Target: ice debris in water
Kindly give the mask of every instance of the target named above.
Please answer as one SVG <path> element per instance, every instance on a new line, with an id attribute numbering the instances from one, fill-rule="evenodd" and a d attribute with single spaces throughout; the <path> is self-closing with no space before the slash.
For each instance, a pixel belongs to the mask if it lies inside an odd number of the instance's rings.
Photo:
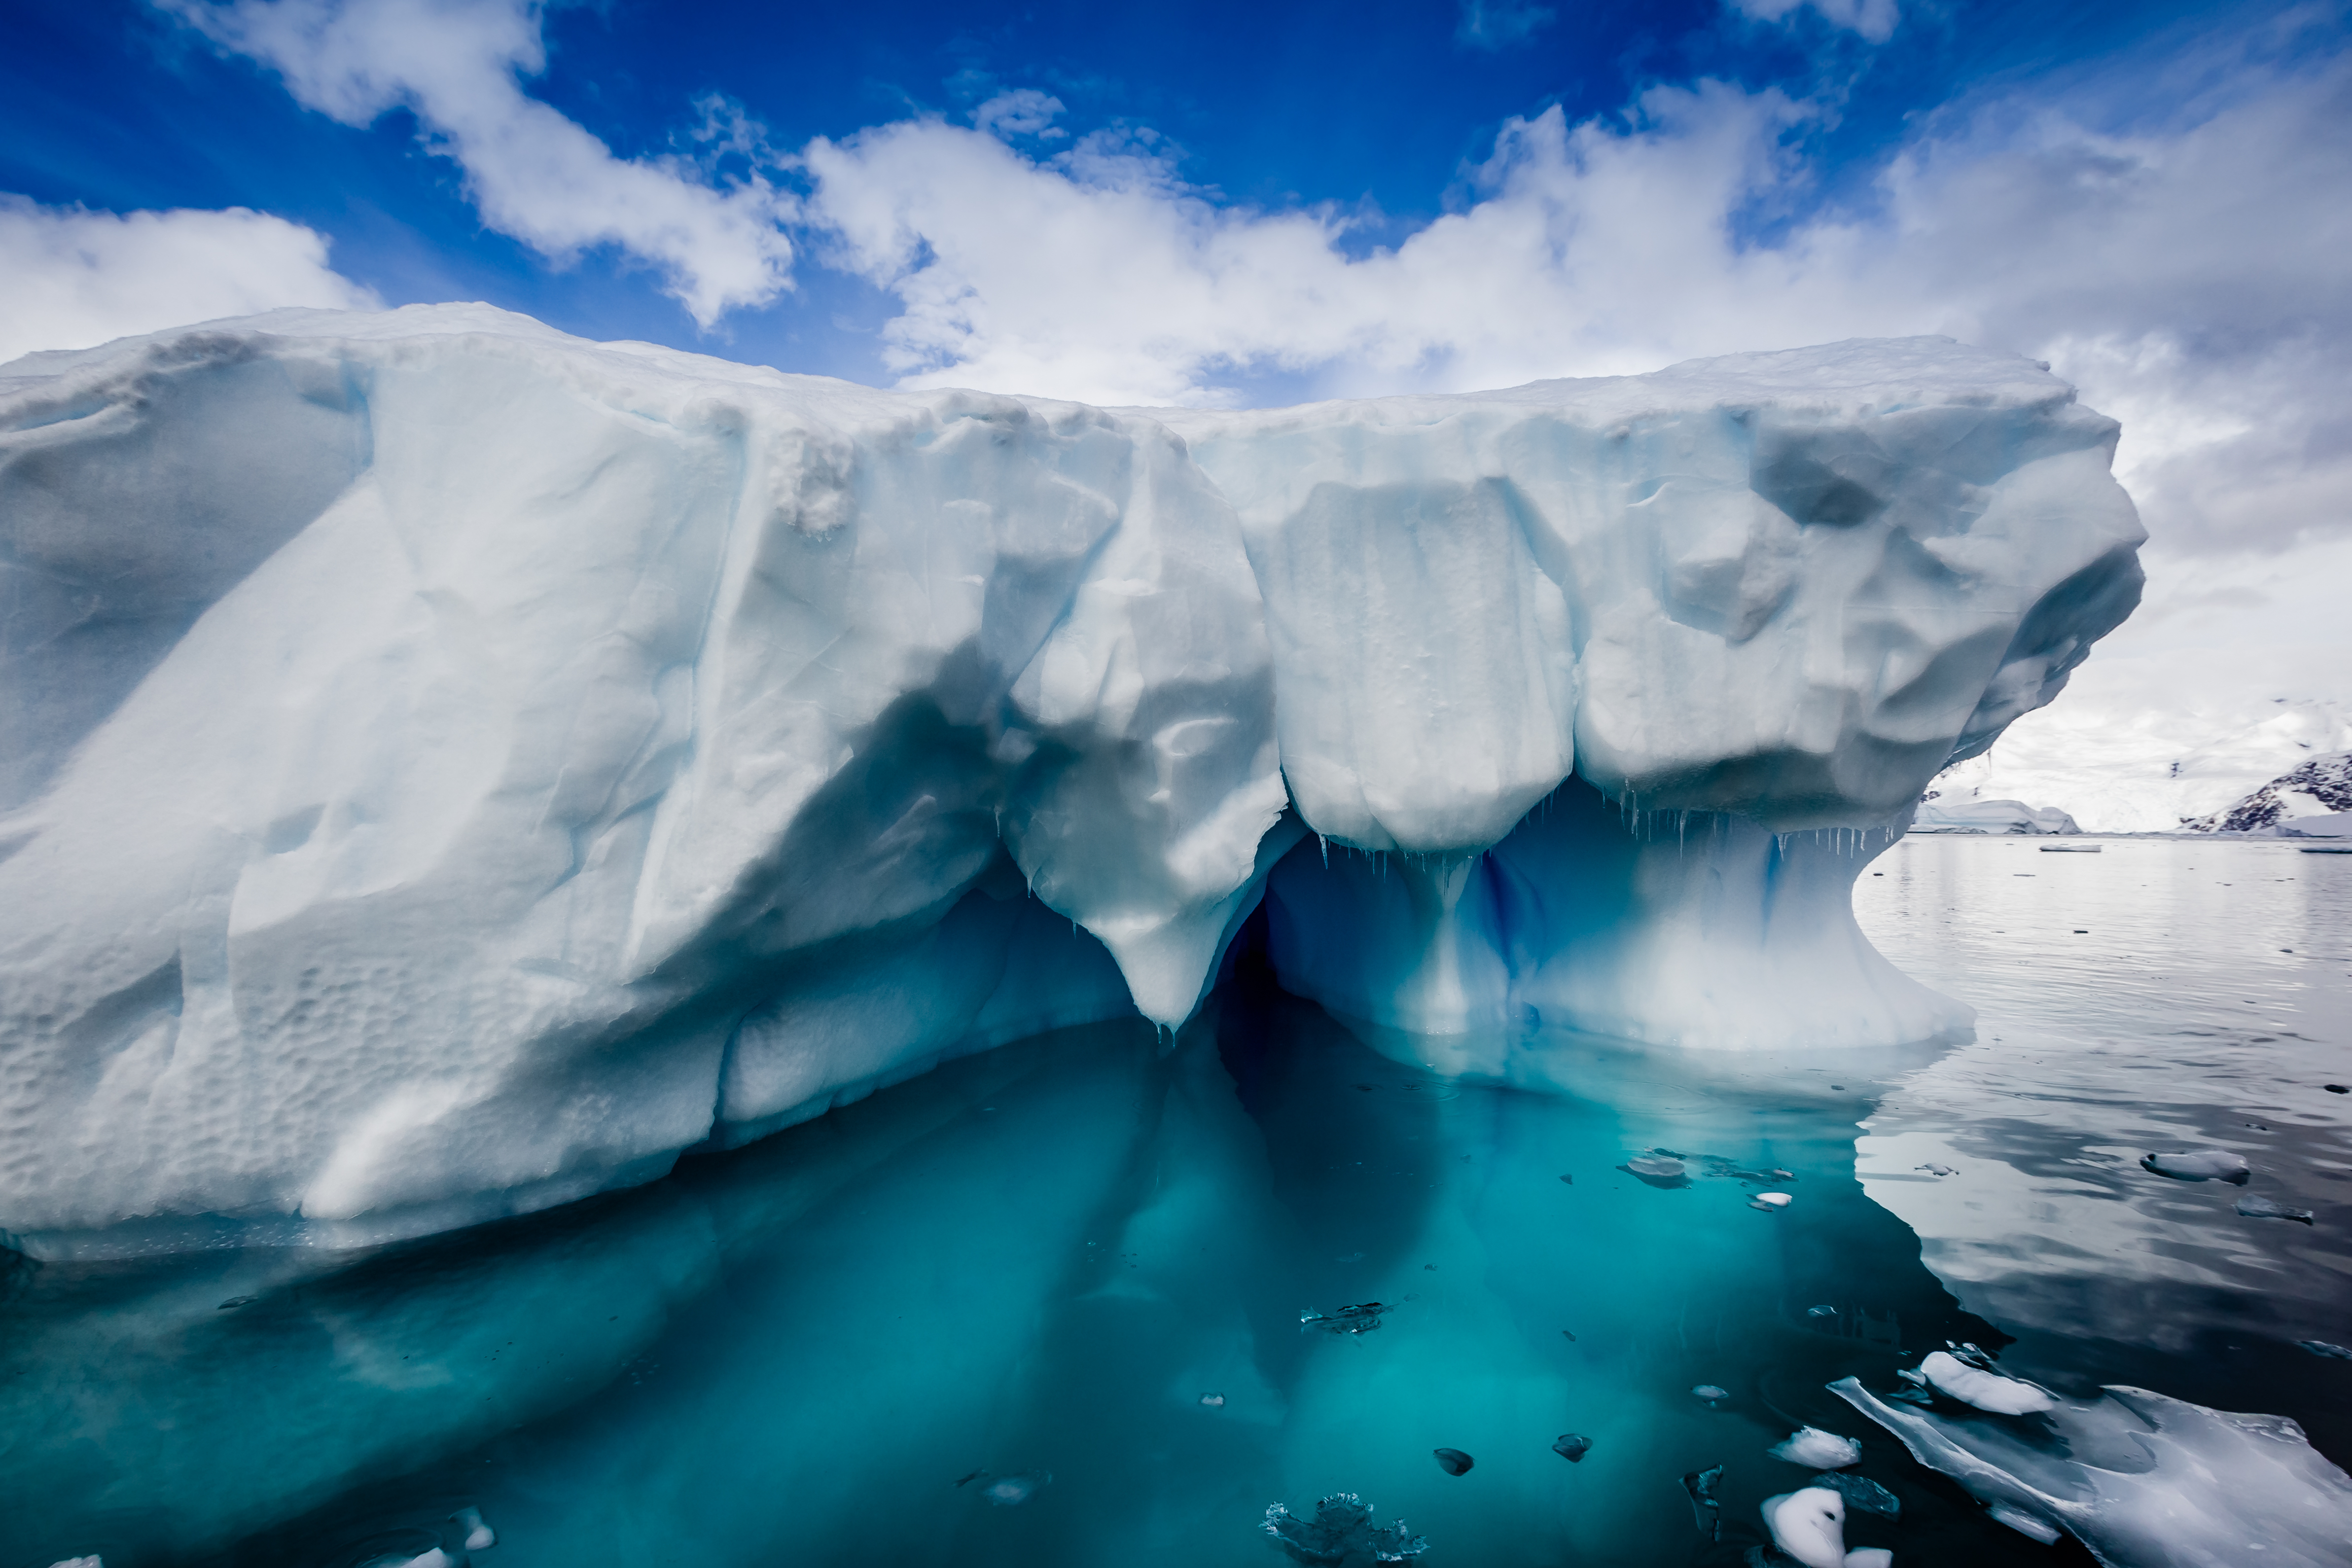
<path id="1" fill-rule="evenodd" d="M 1364 1563 L 1392 1563 L 1411 1560 L 1428 1551 L 1426 1540 L 1410 1533 L 1402 1519 L 1382 1526 L 1370 1522 L 1370 1510 L 1357 1494 L 1342 1493 L 1319 1499 L 1312 1521 L 1295 1517 L 1281 1502 L 1269 1505 L 1262 1529 L 1295 1560 L 1302 1563 L 1340 1564 L 1354 1568 Z"/>
<path id="2" fill-rule="evenodd" d="M 1806 1425 L 1768 1450 L 1771 1457 L 1816 1470 L 1834 1470 L 1860 1462 L 1861 1447 L 1852 1439 Z"/>
<path id="3" fill-rule="evenodd" d="M 495 1530 L 487 1522 L 478 1507 L 468 1506 L 451 1516 L 451 1522 L 456 1523 L 466 1532 L 461 1544 L 467 1552 L 485 1551 L 497 1546 L 498 1539 Z"/>
<path id="4" fill-rule="evenodd" d="M 1901 1507 L 1899 1500 L 1884 1487 L 1863 1477 L 1841 1469 L 1817 1474 L 1808 1485 L 1834 1490 L 1843 1498 L 1849 1509 L 1878 1514 L 1892 1520 L 1900 1518 Z"/>
<path id="5" fill-rule="evenodd" d="M 2146 1154 L 2140 1163 L 2145 1169 L 2178 1180 L 2195 1181 L 2218 1180 L 2242 1185 L 2249 1179 L 2252 1171 L 2244 1158 L 2225 1150 L 2207 1150 Z"/>
<path id="6" fill-rule="evenodd" d="M 2073 1533 L 2108 1568 L 2339 1568 L 2352 1533 L 2352 1479 L 2312 1448 L 2297 1423 L 2281 1416 L 2219 1411 L 2137 1388 L 2112 1384 L 2094 1402 L 2060 1404 L 2050 1415 L 2050 1431 L 1939 1416 L 1885 1404 L 1848 1377 L 1830 1388 L 1902 1441 L 1916 1460 L 1957 1481 L 2004 1522 L 2032 1535 L 2054 1528 Z"/>
<path id="7" fill-rule="evenodd" d="M 1819 1304 L 1807 1309 L 1807 1316 L 1818 1318 L 1832 1318 L 1837 1315 L 1835 1307 L 1826 1304 Z"/>
<path id="8" fill-rule="evenodd" d="M 1580 1463 L 1592 1446 L 1591 1438 L 1579 1434 L 1570 1433 L 1559 1436 L 1552 1446 L 1552 1450 L 1572 1463 Z"/>
<path id="9" fill-rule="evenodd" d="M 1703 1384 L 1692 1386 L 1691 1393 L 1699 1399 L 1713 1404 L 1729 1397 L 1728 1390 L 1717 1385 Z"/>
<path id="10" fill-rule="evenodd" d="M 1204 1407 L 1222 1408 L 1226 1403 L 1225 1396 L 1220 1393 L 1205 1393 L 1200 1395 L 1198 1403 Z"/>
<path id="11" fill-rule="evenodd" d="M 2312 1211 L 2284 1206 L 2266 1197 L 2256 1194 L 2248 1194 L 2238 1199 L 2234 1205 L 2235 1212 L 2245 1217 L 2294 1221 L 2308 1225 L 2315 1223 Z"/>
<path id="12" fill-rule="evenodd" d="M 1769 1192 L 1757 1194 L 1751 1201 L 1748 1206 L 1769 1212 L 1782 1209 L 1793 1202 L 1792 1195 L 1783 1193 Z"/>
<path id="13" fill-rule="evenodd" d="M 1923 1171 L 1938 1178 L 1958 1173 L 1957 1169 L 1935 1162 L 1914 1166 L 1915 1171 Z"/>
<path id="14" fill-rule="evenodd" d="M 100 1556 L 93 1554 L 61 1561 L 51 1565 L 51 1568 L 103 1568 L 103 1563 Z"/>
<path id="15" fill-rule="evenodd" d="M 2029 1382 L 2010 1378 L 1969 1363 L 1948 1352 L 1937 1351 L 1924 1358 L 1914 1377 L 1951 1398 L 1990 1413 L 2014 1415 L 2046 1412 L 2056 1403 L 2047 1392 Z"/>
<path id="16" fill-rule="evenodd" d="M 981 1488 L 980 1495 L 994 1507 L 1015 1507 L 1025 1503 L 1043 1487 L 1052 1482 L 1051 1473 L 1034 1472 L 999 1477 Z"/>
<path id="17" fill-rule="evenodd" d="M 1393 1310 L 1393 1305 L 1374 1301 L 1361 1304 L 1342 1306 L 1328 1313 L 1309 1310 L 1302 1310 L 1299 1321 L 1303 1328 L 1312 1328 L 1334 1334 L 1359 1334 L 1381 1328 L 1381 1316 Z"/>
<path id="18" fill-rule="evenodd" d="M 2298 1346 L 2314 1354 L 2326 1358 L 2352 1360 L 2352 1350 L 2327 1342 L 2313 1339 L 2298 1341 Z"/>
<path id="19" fill-rule="evenodd" d="M 1717 1485 L 1724 1472 L 1724 1466 L 1719 1464 L 1706 1469 L 1685 1473 L 1681 1479 L 1693 1507 L 1696 1528 L 1707 1535 L 1710 1541 L 1718 1540 L 1720 1533 L 1720 1503 L 1717 1494 Z"/>
<path id="20" fill-rule="evenodd" d="M 1844 1504 L 1840 1493 L 1826 1488 L 1810 1487 L 1795 1492 L 1768 1498 L 1761 1507 L 1762 1516 L 1777 1549 L 1806 1568 L 1884 1568 L 1892 1562 L 1892 1553 L 1885 1549 L 1847 1550 L 1843 1542 Z"/>
<path id="21" fill-rule="evenodd" d="M 1620 1168 L 1650 1185 L 1666 1187 L 1689 1185 L 1685 1162 L 1679 1159 L 1654 1152 L 1632 1157 Z"/>
<path id="22" fill-rule="evenodd" d="M 1438 1466 L 1450 1476 L 1458 1477 L 1466 1473 L 1475 1466 L 1475 1459 L 1463 1450 L 1442 1447 L 1433 1451 Z"/>

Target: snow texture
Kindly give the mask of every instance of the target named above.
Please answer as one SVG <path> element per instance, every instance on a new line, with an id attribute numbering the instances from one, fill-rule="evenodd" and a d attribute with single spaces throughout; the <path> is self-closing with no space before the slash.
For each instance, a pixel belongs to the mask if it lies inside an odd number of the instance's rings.
<path id="1" fill-rule="evenodd" d="M 1576 1029 L 1676 1045 L 1877 1044 L 1934 1036 L 1968 1016 L 1888 967 L 1853 924 L 1850 883 L 1940 769 L 2042 702 L 2137 600 L 2139 525 L 2107 469 L 2117 429 L 2029 363 L 1929 338 L 1702 361 L 1649 375 L 1245 414 L 1121 411 L 965 392 L 887 393 L 631 343 L 594 345 L 482 305 L 278 312 L 0 367 L 0 515 L 10 609 L 0 689 L 12 726 L 0 781 L 0 1225 L 48 1255 L 233 1238 L 353 1243 L 467 1224 L 658 1176 L 682 1150 L 751 1139 L 957 1055 L 1053 1027 L 1125 1016 L 1181 1024 L 1267 885 L 1272 952 L 1284 984 L 1358 1018 L 1457 1039 L 1456 1069 L 1511 1076 L 1531 1030 Z"/>
<path id="2" fill-rule="evenodd" d="M 2192 832 L 2275 833 L 2284 836 L 2339 836 L 2343 826 L 2327 819 L 2352 813 L 2352 751 L 2314 758 L 2254 791 L 2224 810 L 2183 821 L 2182 826 Z"/>
<path id="3" fill-rule="evenodd" d="M 1952 1478 L 2012 1529 L 2052 1542 L 2060 1529 L 2075 1535 L 2107 1568 L 2315 1568 L 2341 1563 L 2352 1531 L 2352 1479 L 2313 1449 L 2297 1424 L 2283 1416 L 2221 1412 L 2133 1387 L 2109 1386 L 2091 1403 L 2057 1403 L 2046 1417 L 2047 1426 L 1946 1419 L 1932 1412 L 1880 1401 L 1850 1377 L 1830 1388 L 1899 1438 L 1918 1461 Z"/>

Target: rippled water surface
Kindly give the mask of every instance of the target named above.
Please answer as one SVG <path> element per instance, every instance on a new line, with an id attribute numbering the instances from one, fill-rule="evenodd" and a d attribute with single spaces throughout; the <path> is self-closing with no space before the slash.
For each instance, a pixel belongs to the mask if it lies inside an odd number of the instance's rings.
<path id="1" fill-rule="evenodd" d="M 1848 1374 L 1882 1392 L 1926 1351 L 1968 1341 L 2066 1394 L 2120 1381 L 2207 1405 L 2293 1415 L 2334 1458 L 2352 1459 L 2352 1366 L 2296 1349 L 2300 1338 L 2347 1341 L 2347 1098 L 2322 1087 L 2352 1078 L 2352 861 L 2273 844 L 2108 841 L 2098 855 L 2043 854 L 2032 841 L 1911 838 L 1864 873 L 1858 910 L 1891 958 L 1980 1012 L 1973 1042 L 1885 1055 L 1720 1059 L 1562 1042 L 1572 1096 L 1454 1085 L 1400 1062 L 1244 972 L 1171 1048 L 1142 1028 L 1077 1031 L 971 1058 L 732 1155 L 688 1160 L 668 1181 L 550 1214 L 361 1257 L 252 1250 L 139 1264 L 16 1266 L 0 1289 L 0 1568 L 102 1552 L 108 1564 L 357 1565 L 457 1542 L 446 1516 L 478 1505 L 501 1535 L 478 1564 L 1189 1565 L 1283 1562 L 1256 1530 L 1267 1504 L 1350 1489 L 1428 1539 L 1430 1565 L 1737 1563 L 1763 1541 L 1757 1505 L 1807 1477 L 1764 1450 L 1804 1421 L 1862 1439 L 1861 1471 L 1902 1500 L 1898 1521 L 1856 1516 L 1847 1539 L 1917 1564 L 2087 1563 L 2007 1530 L 1823 1388 Z M 2247 1188 L 2172 1182 L 2138 1168 L 2140 1155 L 2174 1147 L 2239 1151 L 2256 1171 Z M 1697 1528 L 1681 1477 L 1722 1464 L 1720 1540 Z M 1660 1146 L 1686 1156 L 1687 1184 L 1654 1187 L 1620 1167 Z M 1379 1302 L 1378 1329 L 1352 1334 L 1300 1326 L 1300 1313 Z M 2231 1205 L 2250 1193 L 2315 1212 L 2314 1226 L 2241 1218 Z M 1591 1440 L 1578 1465 L 1551 1451 L 1564 1432 Z M 1475 1460 L 1457 1477 L 1433 1458 L 1442 1447 Z"/>

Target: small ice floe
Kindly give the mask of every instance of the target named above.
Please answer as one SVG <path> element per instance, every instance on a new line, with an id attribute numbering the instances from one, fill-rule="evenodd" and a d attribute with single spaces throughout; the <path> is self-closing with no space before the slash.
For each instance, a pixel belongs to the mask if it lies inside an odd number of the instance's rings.
<path id="1" fill-rule="evenodd" d="M 1709 1384 L 1701 1384 L 1690 1389 L 1693 1395 L 1711 1405 L 1716 1404 L 1729 1397 L 1729 1392 L 1721 1386 Z"/>
<path id="2" fill-rule="evenodd" d="M 1892 1552 L 1880 1547 L 1848 1552 L 1843 1538 L 1845 1510 L 1842 1495 L 1826 1488 L 1812 1487 L 1767 1499 L 1760 1508 L 1764 1521 L 1778 1551 L 1807 1568 L 1886 1568 L 1892 1562 Z"/>
<path id="3" fill-rule="evenodd" d="M 1353 1305 L 1342 1306 L 1328 1313 L 1309 1310 L 1302 1310 L 1299 1321 L 1303 1329 L 1314 1329 L 1332 1334 L 1357 1335 L 1381 1328 L 1382 1316 L 1394 1309 L 1392 1305 L 1375 1301 Z"/>
<path id="4" fill-rule="evenodd" d="M 1690 1184 L 1686 1165 L 1682 1159 L 1654 1151 L 1630 1159 L 1619 1168 L 1647 1184 L 1663 1188 L 1683 1187 Z"/>
<path id="5" fill-rule="evenodd" d="M 981 1488 L 979 1494 L 992 1506 L 1008 1508 L 1020 1506 L 1032 1499 L 1039 1489 L 1052 1482 L 1051 1473 L 1031 1472 L 994 1478 Z"/>
<path id="6" fill-rule="evenodd" d="M 1467 1473 L 1475 1465 L 1473 1458 L 1462 1450 L 1447 1447 L 1433 1449 L 1433 1456 L 1440 1468 L 1449 1476 L 1458 1477 Z"/>
<path id="7" fill-rule="evenodd" d="M 2296 1342 L 2299 1347 L 2309 1352 L 2325 1358 L 2352 1360 L 2352 1349 L 2314 1339 Z"/>
<path id="8" fill-rule="evenodd" d="M 1591 1439 L 1580 1434 L 1561 1434 L 1551 1447 L 1552 1450 L 1571 1463 L 1580 1463 L 1592 1447 Z"/>
<path id="9" fill-rule="evenodd" d="M 1932 1162 L 1915 1166 L 1915 1171 L 1926 1172 L 1931 1175 L 1939 1178 L 1958 1173 L 1956 1168 Z"/>
<path id="10" fill-rule="evenodd" d="M 1825 1319 L 1837 1317 L 1837 1310 L 1834 1306 L 1827 1304 L 1819 1304 L 1807 1309 L 1808 1317 Z"/>
<path id="11" fill-rule="evenodd" d="M 1725 1467 L 1719 1464 L 1706 1469 L 1686 1473 L 1681 1479 L 1694 1510 L 1695 1526 L 1712 1541 L 1720 1540 L 1720 1504 L 1717 1489 Z"/>
<path id="12" fill-rule="evenodd" d="M 1355 1494 L 1337 1494 L 1318 1500 L 1313 1520 L 1297 1519 L 1281 1502 L 1268 1506 L 1262 1530 L 1297 1562 L 1321 1564 L 1404 1562 L 1420 1556 L 1429 1549 L 1425 1539 L 1410 1533 L 1402 1519 L 1380 1526 L 1370 1521 L 1370 1509 Z"/>
<path id="13" fill-rule="evenodd" d="M 2178 1180 L 2195 1181 L 2216 1180 L 2243 1185 L 2252 1173 L 2245 1159 L 2225 1150 L 2207 1150 L 2147 1154 L 2139 1163 L 2153 1173 Z"/>
<path id="14" fill-rule="evenodd" d="M 1768 1450 L 1771 1457 L 1814 1470 L 1835 1470 L 1858 1463 L 1862 1456 L 1859 1445 L 1852 1439 L 1807 1425 Z"/>
<path id="15" fill-rule="evenodd" d="M 1784 1193 L 1768 1192 L 1756 1194 L 1748 1206 L 1769 1212 L 1776 1212 L 1784 1208 L 1793 1202 L 1792 1195 Z"/>
<path id="16" fill-rule="evenodd" d="M 489 1550 L 499 1544 L 496 1531 L 487 1522 L 479 1508 L 468 1506 L 451 1516 L 450 1521 L 464 1531 L 462 1546 L 468 1552 Z"/>
<path id="17" fill-rule="evenodd" d="M 1203 1393 L 1199 1397 L 1199 1405 L 1205 1407 L 1223 1408 L 1226 1403 L 1226 1397 L 1221 1393 Z"/>
<path id="18" fill-rule="evenodd" d="M 2312 1211 L 2286 1207 L 2263 1195 L 2248 1194 L 2238 1199 L 2234 1205 L 2235 1212 L 2243 1217 L 2294 1221 L 2309 1226 L 2315 1224 Z"/>
<path id="19" fill-rule="evenodd" d="M 2031 1383 L 2010 1378 L 1972 1364 L 1948 1352 L 1937 1351 L 1923 1358 L 1915 1378 L 1954 1400 L 1990 1413 L 2014 1415 L 2042 1413 L 2053 1409 L 2057 1403 L 2048 1392 Z"/>
<path id="20" fill-rule="evenodd" d="M 1817 1474 L 1809 1484 L 1838 1492 L 1844 1500 L 1849 1510 L 1858 1510 L 1895 1520 L 1900 1518 L 1901 1507 L 1899 1500 L 1884 1487 L 1863 1477 L 1841 1470 Z"/>
<path id="21" fill-rule="evenodd" d="M 1916 1460 L 1957 1481 L 2005 1524 L 2042 1540 L 2054 1529 L 2075 1535 L 2102 1563 L 2195 1568 L 2341 1568 L 2352 1532 L 2352 1479 L 2314 1450 L 2294 1421 L 2274 1415 L 2222 1412 L 2135 1388 L 2111 1384 L 2094 1402 L 2060 1404 L 2044 1431 L 1940 1415 L 1881 1402 L 1849 1377 L 1830 1388 L 1901 1440 Z"/>

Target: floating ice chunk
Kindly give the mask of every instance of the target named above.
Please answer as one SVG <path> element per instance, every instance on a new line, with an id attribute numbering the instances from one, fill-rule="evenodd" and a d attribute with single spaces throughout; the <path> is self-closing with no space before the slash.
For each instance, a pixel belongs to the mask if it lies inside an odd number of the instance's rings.
<path id="1" fill-rule="evenodd" d="M 1466 1473 L 1475 1466 L 1475 1459 L 1463 1450 L 1441 1447 L 1433 1452 L 1438 1465 L 1449 1476 L 1458 1477 Z"/>
<path id="2" fill-rule="evenodd" d="M 1393 1305 L 1376 1301 L 1360 1304 L 1342 1306 L 1328 1313 L 1309 1310 L 1302 1310 L 1299 1321 L 1303 1329 L 1311 1328 L 1333 1334 L 1359 1334 L 1381 1328 L 1383 1315 L 1393 1310 Z"/>
<path id="3" fill-rule="evenodd" d="M 1689 1185 L 1685 1164 L 1682 1160 L 1660 1154 L 1652 1153 L 1632 1157 L 1621 1168 L 1649 1185 L 1663 1187 L 1677 1187 Z"/>
<path id="4" fill-rule="evenodd" d="M 1202 1406 L 1213 1408 L 1223 1408 L 1226 1403 L 1226 1397 L 1221 1393 L 1205 1393 L 1200 1395 L 1198 1403 Z"/>
<path id="5" fill-rule="evenodd" d="M 2217 1180 L 2242 1185 L 2249 1179 L 2252 1171 L 2244 1158 L 2228 1151 L 2205 1150 L 2147 1154 L 2139 1163 L 2147 1170 L 2174 1179 L 2192 1181 Z"/>
<path id="6" fill-rule="evenodd" d="M 1410 1533 L 1402 1519 L 1383 1526 L 1371 1523 L 1370 1508 L 1355 1494 L 1337 1494 L 1318 1500 L 1313 1521 L 1298 1519 L 1278 1501 L 1267 1508 L 1262 1529 L 1296 1561 L 1311 1563 L 1352 1564 L 1367 1556 L 1375 1563 L 1405 1562 L 1421 1555 L 1429 1549 L 1425 1539 Z"/>
<path id="7" fill-rule="evenodd" d="M 1570 1433 L 1559 1436 L 1552 1446 L 1552 1450 L 1572 1463 L 1580 1463 L 1592 1447 L 1591 1439 L 1581 1435 Z"/>
<path id="8" fill-rule="evenodd" d="M 1777 1211 L 1784 1208 L 1794 1201 L 1790 1194 L 1777 1192 L 1759 1193 L 1750 1201 L 1749 1207 L 1769 1211 Z"/>
<path id="9" fill-rule="evenodd" d="M 1767 1499 L 1760 1510 L 1777 1549 L 1807 1568 L 1882 1568 L 1893 1559 L 1885 1549 L 1866 1549 L 1849 1553 L 1843 1542 L 1844 1501 L 1838 1492 L 1828 1488 L 1812 1487 Z"/>
<path id="10" fill-rule="evenodd" d="M 1717 1494 L 1717 1487 L 1725 1468 L 1719 1464 L 1705 1469 L 1687 1473 L 1682 1477 L 1682 1483 L 1692 1504 L 1696 1528 L 1706 1534 L 1711 1542 L 1720 1538 L 1720 1503 Z"/>
<path id="11" fill-rule="evenodd" d="M 980 1495 L 994 1507 L 1019 1507 L 1032 1499 L 1038 1490 L 1052 1481 L 1051 1473 L 1033 1472 L 1001 1477 L 990 1481 L 981 1489 Z"/>
<path id="12" fill-rule="evenodd" d="M 51 1568 L 103 1568 L 101 1556 L 93 1554 L 61 1561 L 51 1565 Z"/>
<path id="13" fill-rule="evenodd" d="M 1837 1314 L 1835 1307 L 1828 1304 L 1819 1304 L 1807 1309 L 1807 1316 L 1817 1318 L 1834 1318 Z"/>
<path id="14" fill-rule="evenodd" d="M 2322 1341 L 2313 1339 L 2298 1341 L 2297 1345 L 2310 1352 L 2326 1358 L 2352 1360 L 2352 1349 Z"/>
<path id="15" fill-rule="evenodd" d="M 1849 1510 L 1859 1510 L 1894 1519 L 1900 1518 L 1901 1504 L 1895 1495 L 1875 1482 L 1843 1470 L 1833 1470 L 1816 1475 L 1810 1484 L 1836 1491 L 1844 1499 Z"/>
<path id="16" fill-rule="evenodd" d="M 2272 1199 L 2257 1194 L 2241 1196 L 2234 1205 L 2235 1212 L 2244 1217 L 2294 1221 L 2308 1225 L 2315 1223 L 2312 1211 L 2293 1208 L 2279 1205 Z"/>
<path id="17" fill-rule="evenodd" d="M 1718 1385 L 1702 1384 L 1693 1387 L 1690 1392 L 1699 1399 L 1712 1404 L 1730 1397 L 1727 1390 Z"/>
<path id="18" fill-rule="evenodd" d="M 451 1521 L 466 1531 L 462 1543 L 467 1552 L 488 1550 L 498 1545 L 498 1537 L 494 1529 L 487 1522 L 478 1508 L 468 1506 L 451 1517 Z"/>
<path id="19" fill-rule="evenodd" d="M 1835 1470 L 1860 1462 L 1860 1446 L 1854 1440 L 1806 1425 L 1768 1450 L 1772 1457 L 1815 1470 Z"/>
<path id="20" fill-rule="evenodd" d="M 2032 1384 L 1974 1367 L 1948 1352 L 1937 1351 L 1922 1359 L 1917 1375 L 1939 1393 L 1989 1413 L 2016 1415 L 2049 1411 L 2057 1403 L 2047 1392 Z"/>
<path id="21" fill-rule="evenodd" d="M 1951 1478 L 2013 1527 L 2037 1534 L 2009 1514 L 2073 1533 L 2104 1563 L 2126 1568 L 2341 1568 L 2352 1532 L 2352 1479 L 2315 1451 L 2294 1421 L 2273 1415 L 2221 1412 L 2135 1388 L 2110 1385 L 2092 1403 L 2061 1403 L 2049 1415 L 2055 1436 L 1992 1423 L 1955 1420 L 1881 1402 L 1850 1377 L 1830 1387 L 1897 1437 L 1921 1463 Z"/>

